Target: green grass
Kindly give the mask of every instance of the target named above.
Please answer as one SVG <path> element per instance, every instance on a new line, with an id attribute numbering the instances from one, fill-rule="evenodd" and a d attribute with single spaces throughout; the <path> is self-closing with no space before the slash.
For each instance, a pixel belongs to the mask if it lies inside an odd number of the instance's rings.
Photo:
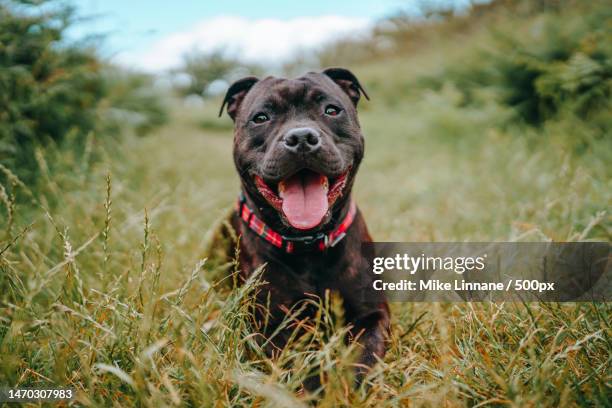
<path id="1" fill-rule="evenodd" d="M 611 406 L 611 303 L 508 303 L 488 304 L 398 303 L 392 305 L 392 331 L 386 357 L 373 369 L 363 388 L 352 390 L 352 370 L 356 349 L 344 345 L 341 298 L 312 299 L 321 309 L 306 336 L 294 339 L 277 360 L 267 359 L 255 340 L 250 313 L 257 280 L 232 291 L 233 262 L 206 264 L 207 244 L 239 193 L 231 157 L 232 139 L 228 117 L 214 122 L 217 105 L 209 101 L 202 112 L 176 105 L 167 125 L 147 138 L 129 137 L 114 147 L 92 136 L 86 157 L 49 149 L 36 155 L 41 176 L 35 192 L 4 168 L 0 168 L 7 182 L 0 191 L 0 384 L 14 386 L 73 386 L 80 406 L 429 406 Z M 445 50 L 459 60 L 469 53 L 451 41 L 440 41 L 439 47 L 353 68 L 373 99 L 360 105 L 362 126 L 366 137 L 366 156 L 353 192 L 376 241 L 553 241 L 596 240 L 611 241 L 612 223 L 609 210 L 612 199 L 612 143 L 588 122 L 567 114 L 536 128 L 512 122 L 511 112 L 499 104 L 491 89 L 480 89 L 479 104 L 465 104 L 461 93 L 450 81 L 437 90 L 411 87 L 445 61 Z M 301 391 L 301 383 L 313 369 L 321 371 L 325 393 L 316 397 Z M 476 42 L 486 41 L 486 34 L 477 30 L 471 37 Z"/>
<path id="2" fill-rule="evenodd" d="M 25 386 L 45 384 L 70 385 L 78 389 L 78 401 L 84 405 L 215 405 L 299 405 L 312 398 L 299 390 L 311 367 L 324 369 L 325 394 L 316 402 L 320 406 L 440 405 L 589 406 L 610 405 L 610 304 L 393 304 L 392 334 L 386 359 L 373 370 L 366 388 L 351 392 L 353 351 L 344 346 L 336 323 L 342 315 L 337 298 L 324 299 L 318 331 L 293 343 L 277 361 L 267 360 L 254 340 L 249 315 L 251 285 L 232 292 L 203 261 L 211 226 L 227 212 L 239 190 L 231 159 L 231 134 L 202 132 L 193 119 L 202 113 L 180 111 L 170 125 L 148 139 L 127 139 L 120 152 L 88 165 L 88 173 L 57 177 L 48 173 L 47 191 L 34 195 L 41 205 L 36 209 L 14 209 L 10 246 L 2 251 L 2 317 L 0 329 L 0 383 Z M 367 139 L 367 155 L 354 191 L 376 240 L 535 240 L 610 239 L 610 223 L 605 211 L 611 199 L 605 146 L 594 146 L 591 153 L 577 157 L 565 152 L 565 145 L 554 142 L 564 136 L 553 127 L 546 142 L 492 128 L 496 114 L 455 108 L 443 94 L 395 109 L 376 106 L 375 96 L 361 118 Z M 15 185 L 13 192 L 27 197 L 26 188 Z M 55 202 L 52 210 L 44 211 L 45 201 Z"/>

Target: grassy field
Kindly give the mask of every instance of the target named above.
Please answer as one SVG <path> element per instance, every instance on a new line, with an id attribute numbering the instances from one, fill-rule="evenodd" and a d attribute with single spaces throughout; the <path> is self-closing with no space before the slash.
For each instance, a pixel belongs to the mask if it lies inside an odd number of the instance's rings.
<path id="1" fill-rule="evenodd" d="M 250 322 L 251 292 L 257 289 L 257 280 L 235 291 L 223 276 L 237 266 L 230 261 L 218 268 L 206 263 L 206 249 L 216 223 L 225 216 L 239 192 L 231 158 L 231 124 L 228 118 L 215 119 L 219 101 L 211 100 L 201 109 L 186 108 L 176 101 L 168 125 L 146 138 L 129 137 L 113 146 L 92 136 L 84 158 L 51 150 L 37 152 L 41 181 L 34 192 L 6 168 L 0 169 L 10 182 L 0 190 L 2 202 L 0 261 L 0 383 L 15 386 L 72 386 L 77 392 L 77 404 L 87 406 L 455 406 L 610 406 L 612 402 L 612 304 L 558 304 L 554 303 L 458 304 L 426 303 L 392 304 L 392 331 L 387 354 L 360 389 L 351 389 L 355 348 L 344 346 L 341 300 L 333 296 L 320 300 L 319 328 L 292 343 L 277 360 L 267 359 L 255 341 Z M 612 199 L 612 144 L 609 137 L 598 137 L 591 124 L 568 115 L 536 127 L 521 124 L 483 88 L 481 105 L 465 104 L 462 93 L 450 82 L 434 89 L 413 87 L 420 76 L 440 69 L 440 61 L 461 61 L 468 51 L 451 41 L 441 40 L 431 49 L 378 62 L 351 67 L 367 87 L 372 100 L 361 105 L 361 121 L 366 137 L 366 156 L 353 192 L 376 241 L 534 241 L 611 240 L 612 226 L 609 210 Z M 320 370 L 326 392 L 315 397 L 300 390 L 302 382 L 314 367 Z M 475 43 L 488 35 L 485 29 L 469 33 Z"/>

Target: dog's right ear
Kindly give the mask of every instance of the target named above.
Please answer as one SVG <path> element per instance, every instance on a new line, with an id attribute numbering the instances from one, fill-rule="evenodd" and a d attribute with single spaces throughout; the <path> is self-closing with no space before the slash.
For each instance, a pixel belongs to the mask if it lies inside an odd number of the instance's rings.
<path id="1" fill-rule="evenodd" d="M 251 88 L 258 81 L 257 77 L 246 77 L 236 81 L 230 86 L 225 96 L 219 112 L 219 117 L 221 116 L 226 105 L 227 105 L 227 113 L 234 121 L 238 109 L 243 99 Z"/>

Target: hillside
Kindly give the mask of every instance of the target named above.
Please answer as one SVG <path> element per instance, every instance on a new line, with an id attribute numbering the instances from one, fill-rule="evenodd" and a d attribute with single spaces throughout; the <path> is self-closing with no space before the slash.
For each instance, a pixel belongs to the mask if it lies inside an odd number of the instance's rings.
<path id="1" fill-rule="evenodd" d="M 130 135 L 110 144 L 94 137 L 86 156 L 50 148 L 39 151 L 37 188 L 23 184 L 9 167 L 0 167 L 6 185 L 0 190 L 3 236 L 0 254 L 0 385 L 71 384 L 77 391 L 78 404 L 89 406 L 308 406 L 310 397 L 299 388 L 310 367 L 321 367 L 327 391 L 313 404 L 323 406 L 610 406 L 611 304 L 532 304 L 485 304 L 393 303 L 392 335 L 387 356 L 370 375 L 367 386 L 350 393 L 352 352 L 330 328 L 341 330 L 342 313 L 338 298 L 321 299 L 321 331 L 293 342 L 277 361 L 265 358 L 250 329 L 250 294 L 257 282 L 230 293 L 220 279 L 224 272 L 205 263 L 207 245 L 217 222 L 224 217 L 239 192 L 231 156 L 232 140 L 230 118 L 215 118 L 221 101 L 212 98 L 196 110 L 169 96 L 170 114 L 166 124 L 145 137 Z M 611 8 L 602 1 L 588 6 L 569 1 L 567 8 L 512 15 L 498 10 L 454 28 L 443 24 L 423 31 L 422 45 L 346 62 L 365 85 L 372 100 L 360 104 L 360 119 L 366 138 L 366 155 L 353 192 L 376 241 L 611 241 L 612 170 L 610 44 Z M 511 98 L 531 83 L 510 80 L 513 72 L 521 72 L 538 60 L 541 80 L 520 103 L 548 104 L 534 120 Z M 563 58 L 545 58 L 553 45 L 566 51 Z M 586 81 L 572 88 L 570 81 Z M 556 78 L 567 85 L 553 85 Z"/>

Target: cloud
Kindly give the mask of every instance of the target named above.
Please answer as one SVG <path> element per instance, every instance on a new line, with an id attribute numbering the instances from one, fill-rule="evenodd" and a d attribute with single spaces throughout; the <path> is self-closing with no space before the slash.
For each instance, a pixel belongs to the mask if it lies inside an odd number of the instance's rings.
<path id="1" fill-rule="evenodd" d="M 189 29 L 171 34 L 154 42 L 146 49 L 139 52 L 122 53 L 116 56 L 117 63 L 127 66 L 157 72 L 178 66 L 184 54 L 196 50 L 207 52 L 222 50 L 245 61 L 267 64 L 273 64 L 286 61 L 299 51 L 313 49 L 339 37 L 358 34 L 368 29 L 372 22 L 366 18 L 355 18 L 330 15 L 329 16 L 303 17 L 284 20 L 276 19 L 248 19 L 241 17 L 225 16 L 204 20 Z"/>

